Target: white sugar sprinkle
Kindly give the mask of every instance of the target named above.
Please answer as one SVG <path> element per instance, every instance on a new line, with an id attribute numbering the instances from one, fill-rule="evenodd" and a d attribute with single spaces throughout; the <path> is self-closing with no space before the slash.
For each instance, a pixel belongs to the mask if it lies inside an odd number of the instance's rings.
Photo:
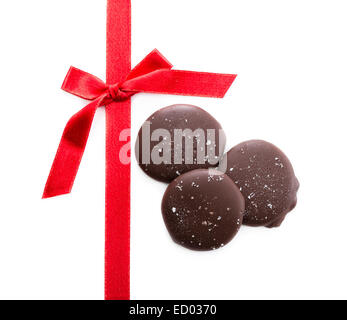
<path id="1" fill-rule="evenodd" d="M 250 195 L 249 193 L 248 199 L 250 199 L 254 197 L 255 195 L 255 194 L 253 191 Z"/>

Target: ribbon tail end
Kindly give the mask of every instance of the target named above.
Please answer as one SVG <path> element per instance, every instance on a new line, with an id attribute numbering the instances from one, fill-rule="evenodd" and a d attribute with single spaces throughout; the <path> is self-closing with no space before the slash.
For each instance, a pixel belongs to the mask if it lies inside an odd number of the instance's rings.
<path id="1" fill-rule="evenodd" d="M 62 196 L 68 194 L 72 193 L 71 192 L 71 190 L 65 191 L 53 192 L 48 189 L 45 189 L 44 191 L 41 199 L 46 199 L 53 198 L 58 196 Z"/>
<path id="2" fill-rule="evenodd" d="M 231 74 L 233 75 L 229 75 L 229 80 L 227 85 L 224 91 L 220 97 L 220 98 L 224 98 L 227 93 L 231 87 L 237 76 L 237 74 Z"/>

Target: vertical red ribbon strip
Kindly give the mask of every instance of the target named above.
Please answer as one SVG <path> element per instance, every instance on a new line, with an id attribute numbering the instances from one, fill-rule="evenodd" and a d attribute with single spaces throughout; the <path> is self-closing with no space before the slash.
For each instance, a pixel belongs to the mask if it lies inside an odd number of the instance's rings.
<path id="1" fill-rule="evenodd" d="M 126 165 L 121 163 L 119 157 L 120 143 L 119 139 L 121 131 L 131 128 L 131 99 L 116 103 L 112 103 L 106 107 L 106 194 L 105 259 L 105 300 L 121 299 L 126 300 L 130 299 L 130 174 L 130 164 Z M 125 79 L 131 70 L 131 0 L 108 0 L 107 13 L 107 84 L 115 84 Z"/>

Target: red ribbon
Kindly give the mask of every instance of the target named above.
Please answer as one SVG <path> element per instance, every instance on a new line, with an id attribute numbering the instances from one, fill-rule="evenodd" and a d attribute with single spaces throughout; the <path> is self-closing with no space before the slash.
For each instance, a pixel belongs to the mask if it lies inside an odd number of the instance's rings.
<path id="1" fill-rule="evenodd" d="M 70 193 L 87 141 L 94 116 L 98 107 L 127 100 L 133 95 L 140 92 L 183 95 L 223 98 L 236 76 L 234 75 L 206 73 L 186 71 L 171 70 L 172 65 L 155 49 L 136 67 L 131 71 L 124 82 L 108 85 L 96 77 L 79 69 L 71 67 L 62 86 L 63 90 L 92 102 L 72 117 L 67 124 L 62 137 L 45 189 L 43 197 L 47 198 L 63 194 Z"/>
<path id="2" fill-rule="evenodd" d="M 93 119 L 97 108 L 106 105 L 106 231 L 105 254 L 105 299 L 129 299 L 130 295 L 130 176 L 130 165 L 122 164 L 119 159 L 119 134 L 125 129 L 130 129 L 130 97 L 141 92 L 222 98 L 226 93 L 237 75 L 220 74 L 173 70 L 171 65 L 156 49 L 152 52 L 130 72 L 130 0 L 108 0 L 107 45 L 107 84 L 93 75 L 72 67 L 69 71 L 62 86 L 63 90 L 92 102 L 82 109 L 69 120 L 66 126 L 44 190 L 43 198 L 47 198 L 68 193 L 71 191 L 88 138 Z"/>

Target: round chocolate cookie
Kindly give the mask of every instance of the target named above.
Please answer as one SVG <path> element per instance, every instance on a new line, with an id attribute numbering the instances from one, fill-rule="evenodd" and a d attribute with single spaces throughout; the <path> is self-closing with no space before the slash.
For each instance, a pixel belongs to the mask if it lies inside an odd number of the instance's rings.
<path id="1" fill-rule="evenodd" d="M 267 142 L 259 140 L 251 140 L 240 144 L 231 149 L 223 159 L 219 168 L 223 173 L 226 167 L 226 173 L 235 183 L 239 188 L 245 198 L 246 206 L 243 222 L 245 225 L 256 226 L 276 227 L 280 226 L 286 215 L 296 206 L 297 200 L 296 194 L 299 187 L 299 183 L 294 173 L 293 168 L 289 160 L 283 152 L 275 146 Z"/>
<path id="2" fill-rule="evenodd" d="M 227 244 L 237 233 L 242 223 L 243 214 L 245 207 L 244 199 L 238 188 L 228 176 L 215 170 L 209 169 L 198 169 L 184 174 L 176 178 L 168 187 L 164 195 L 162 202 L 162 213 L 167 228 L 171 236 L 175 242 L 187 248 L 195 250 L 213 250 L 221 247 Z"/>
<path id="3" fill-rule="evenodd" d="M 139 164 L 143 171 L 151 177 L 159 181 L 170 182 L 179 175 L 192 170 L 202 168 L 216 167 L 223 154 L 225 145 L 225 135 L 220 125 L 209 113 L 198 107 L 190 105 L 173 105 L 159 110 L 150 116 L 140 129 L 136 143 L 136 157 Z"/>

